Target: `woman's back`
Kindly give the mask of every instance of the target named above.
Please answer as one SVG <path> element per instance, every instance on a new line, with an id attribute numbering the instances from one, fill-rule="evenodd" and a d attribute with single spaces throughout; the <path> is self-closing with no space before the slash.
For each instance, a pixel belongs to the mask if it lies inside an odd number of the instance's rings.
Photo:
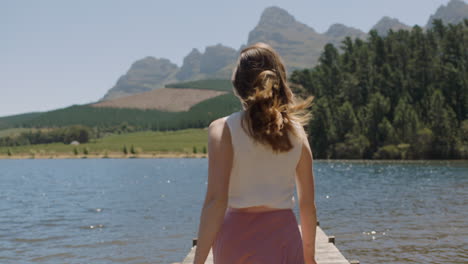
<path id="1" fill-rule="evenodd" d="M 228 207 L 239 208 L 257 206 L 265 206 L 273 208 L 294 208 L 295 204 L 294 195 L 296 169 L 301 153 L 303 141 L 297 136 L 289 134 L 293 147 L 290 151 L 277 153 L 272 151 L 271 147 L 254 141 L 246 132 L 243 128 L 241 123 L 245 111 L 240 111 L 234 113 L 227 117 L 226 121 L 230 131 L 233 150 L 233 162 L 229 186 L 229 194 Z"/>
<path id="2" fill-rule="evenodd" d="M 243 110 L 213 121 L 208 128 L 208 185 L 199 228 L 200 237 L 195 256 L 195 264 L 204 263 L 212 246 L 214 264 L 268 263 L 273 264 L 306 263 L 314 264 L 316 215 L 312 166 L 312 155 L 303 126 L 308 123 L 310 116 L 308 109 L 311 103 L 312 96 L 302 101 L 295 97 L 287 82 L 285 67 L 276 51 L 264 43 L 258 43 L 242 50 L 236 67 L 233 73 L 234 92 L 241 102 Z M 302 228 L 303 245 L 294 211 L 294 186 L 297 186 L 301 220 L 305 223 Z"/>

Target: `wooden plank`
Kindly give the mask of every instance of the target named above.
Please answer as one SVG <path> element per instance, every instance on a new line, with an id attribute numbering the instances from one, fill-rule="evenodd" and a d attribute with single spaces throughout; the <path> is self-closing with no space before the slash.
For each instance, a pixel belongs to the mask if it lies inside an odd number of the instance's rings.
<path id="1" fill-rule="evenodd" d="M 316 234 L 316 259 L 318 264 L 350 264 L 336 247 L 333 243 L 329 242 L 329 238 L 321 228 L 317 225 Z M 183 261 L 182 264 L 191 264 L 193 263 L 196 247 L 197 246 L 193 246 L 188 254 Z M 212 251 L 211 249 L 205 264 L 213 264 L 213 258 Z M 301 227 L 299 224 L 299 229 L 302 235 Z M 353 262 L 354 263 L 360 263 L 358 262 Z"/>

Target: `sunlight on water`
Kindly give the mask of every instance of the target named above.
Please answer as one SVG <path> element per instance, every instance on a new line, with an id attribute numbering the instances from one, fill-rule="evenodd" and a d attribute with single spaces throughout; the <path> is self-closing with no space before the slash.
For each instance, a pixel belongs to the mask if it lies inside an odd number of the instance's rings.
<path id="1" fill-rule="evenodd" d="M 207 185 L 207 159 L 126 159 L 79 160 L 0 160 L 0 263 L 169 263 L 181 261 L 189 251 L 192 238 L 196 237 L 200 212 Z M 336 236 L 336 245 L 348 259 L 359 259 L 362 264 L 385 263 L 466 263 L 466 252 L 468 232 L 466 203 L 468 205 L 468 165 L 460 162 L 415 162 L 315 161 L 314 168 L 318 217 L 322 228 L 327 234 Z"/>

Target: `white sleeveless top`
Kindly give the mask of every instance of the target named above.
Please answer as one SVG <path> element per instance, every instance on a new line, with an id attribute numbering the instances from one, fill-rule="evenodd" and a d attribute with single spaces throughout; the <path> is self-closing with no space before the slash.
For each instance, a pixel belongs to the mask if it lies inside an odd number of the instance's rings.
<path id="1" fill-rule="evenodd" d="M 233 149 L 233 162 L 229 185 L 228 206 L 237 208 L 255 206 L 261 205 L 276 208 L 294 208 L 295 204 L 294 194 L 295 186 L 296 167 L 301 155 L 303 141 L 299 138 L 290 133 L 290 138 L 294 148 L 287 152 L 276 153 L 268 146 L 256 142 L 245 132 L 241 126 L 241 117 L 246 112 L 240 111 L 233 113 L 227 117 L 226 121 L 230 130 Z"/>

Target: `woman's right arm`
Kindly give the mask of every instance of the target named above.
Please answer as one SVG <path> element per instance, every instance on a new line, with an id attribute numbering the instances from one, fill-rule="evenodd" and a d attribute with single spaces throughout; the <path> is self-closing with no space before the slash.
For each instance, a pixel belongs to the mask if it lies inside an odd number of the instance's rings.
<path id="1" fill-rule="evenodd" d="M 309 143 L 306 137 L 304 139 L 301 156 L 296 169 L 296 184 L 299 200 L 300 218 L 302 235 L 304 259 L 306 264 L 316 264 L 315 257 L 316 228 L 317 222 L 315 200 L 314 176 L 313 173 L 313 158 Z"/>

